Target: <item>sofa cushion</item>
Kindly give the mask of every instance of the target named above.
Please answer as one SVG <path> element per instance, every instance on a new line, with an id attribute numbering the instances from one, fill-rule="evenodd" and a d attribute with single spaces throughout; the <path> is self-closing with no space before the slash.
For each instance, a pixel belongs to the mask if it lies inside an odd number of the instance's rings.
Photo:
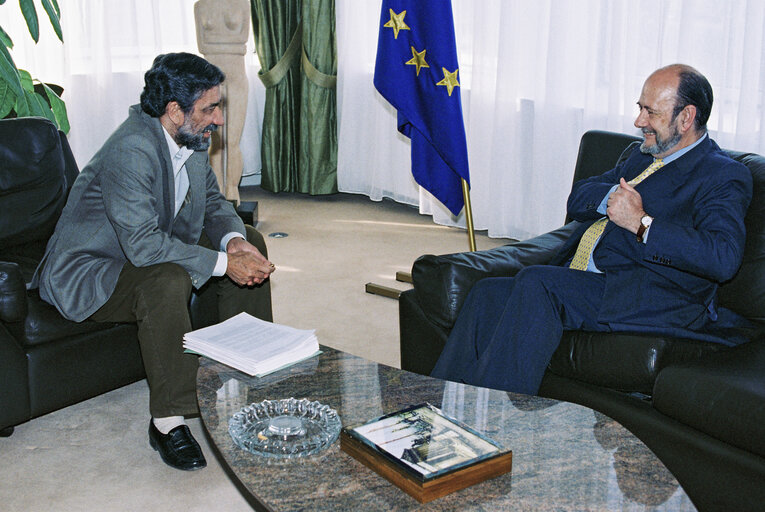
<path id="1" fill-rule="evenodd" d="M 73 322 L 63 318 L 55 308 L 42 300 L 36 290 L 27 291 L 28 313 L 23 321 L 6 324 L 7 330 L 25 347 L 47 343 L 64 338 L 91 332 L 99 331 L 111 328 L 117 324 L 111 323 L 102 323 L 90 321 L 78 322 Z"/>
<path id="2" fill-rule="evenodd" d="M 621 333 L 603 333 L 576 331 L 566 331 L 558 348 L 553 355 L 548 370 L 560 376 L 595 385 L 630 393 L 651 394 L 656 378 L 663 368 L 676 363 L 695 360 L 706 354 L 727 349 L 726 346 L 716 343 L 648 335 Z"/>
<path id="3" fill-rule="evenodd" d="M 765 457 L 765 340 L 759 339 L 695 361 L 667 367 L 659 373 L 654 387 L 653 404 L 656 410 L 717 439 Z"/>

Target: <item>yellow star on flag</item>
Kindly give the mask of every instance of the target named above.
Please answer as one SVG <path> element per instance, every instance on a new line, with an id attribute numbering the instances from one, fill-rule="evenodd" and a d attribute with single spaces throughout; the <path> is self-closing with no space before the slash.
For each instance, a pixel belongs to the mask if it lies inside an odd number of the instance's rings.
<path id="1" fill-rule="evenodd" d="M 382 26 L 385 27 L 392 28 L 394 32 L 394 39 L 397 39 L 400 30 L 410 30 L 410 26 L 409 28 L 404 21 L 404 18 L 406 14 L 406 10 L 405 10 L 398 14 L 395 13 L 393 9 L 389 9 L 391 19 Z"/>
<path id="2" fill-rule="evenodd" d="M 442 86 L 447 86 L 449 96 L 451 96 L 452 92 L 455 87 L 460 85 L 457 79 L 458 69 L 453 72 L 449 72 L 447 69 L 442 67 L 442 70 L 444 74 L 444 78 L 435 85 Z"/>
<path id="3" fill-rule="evenodd" d="M 421 68 L 430 68 L 425 59 L 426 49 L 421 52 L 417 52 L 415 48 L 411 45 L 411 49 L 413 57 L 408 61 L 404 64 L 416 66 L 416 75 L 418 76 Z"/>

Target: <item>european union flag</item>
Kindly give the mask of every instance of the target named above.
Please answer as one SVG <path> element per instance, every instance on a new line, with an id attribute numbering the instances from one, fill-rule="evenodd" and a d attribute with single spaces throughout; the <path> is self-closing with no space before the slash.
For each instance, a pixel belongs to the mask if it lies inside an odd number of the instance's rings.
<path id="1" fill-rule="evenodd" d="M 383 0 L 374 81 L 375 88 L 398 110 L 398 130 L 411 139 L 412 172 L 416 182 L 440 200 L 454 215 L 458 215 L 464 205 L 461 184 L 461 177 L 469 183 L 468 156 L 461 104 L 459 78 L 451 0 Z"/>

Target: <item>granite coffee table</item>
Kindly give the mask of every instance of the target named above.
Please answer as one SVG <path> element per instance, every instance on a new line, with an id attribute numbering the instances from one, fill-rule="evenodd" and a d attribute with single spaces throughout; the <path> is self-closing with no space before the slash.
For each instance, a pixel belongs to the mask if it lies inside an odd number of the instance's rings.
<path id="1" fill-rule="evenodd" d="M 676 480 L 644 444 L 614 420 L 583 406 L 558 401 L 453 383 L 396 369 L 323 346 L 320 355 L 262 378 L 252 377 L 202 357 L 198 377 L 198 398 L 202 421 L 212 441 L 236 482 L 255 509 L 280 511 L 305 510 L 347 511 L 452 510 L 500 511 L 505 510 L 655 510 L 680 511 L 696 509 Z M 359 423 L 419 403 L 428 402 L 513 451 L 512 472 L 421 505 L 416 500 L 339 449 L 339 440 L 322 452 L 304 459 L 277 461 L 254 455 L 237 447 L 228 433 L 228 419 L 249 404 L 292 397 L 314 399 L 337 410 L 344 426 Z"/>

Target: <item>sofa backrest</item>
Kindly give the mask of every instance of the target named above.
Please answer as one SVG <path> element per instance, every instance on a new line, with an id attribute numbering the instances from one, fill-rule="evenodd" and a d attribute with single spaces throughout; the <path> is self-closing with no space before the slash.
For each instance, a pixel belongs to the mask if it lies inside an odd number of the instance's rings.
<path id="1" fill-rule="evenodd" d="M 599 130 L 591 130 L 584 133 L 581 139 L 576 163 L 574 171 L 573 184 L 580 180 L 601 174 L 612 168 L 630 152 L 624 152 L 630 145 L 643 140 L 638 137 L 630 135 Z M 574 220 L 567 216 L 564 223 Z"/>
<path id="2" fill-rule="evenodd" d="M 59 132 L 54 124 L 47 119 L 32 117 L 0 120 L 0 220 L 0 260 L 15 261 L 26 258 L 31 266 L 34 259 L 39 259 L 65 204 L 67 196 L 78 170 L 65 136 Z"/>
<path id="3" fill-rule="evenodd" d="M 743 259 L 742 266 L 732 280 L 720 287 L 719 294 L 719 300 L 721 305 L 735 311 L 743 316 L 761 323 L 765 323 L 765 157 L 756 154 L 731 151 L 726 151 L 733 159 L 746 165 L 752 173 L 753 181 L 753 197 L 745 218 L 746 230 L 746 244 Z"/>

